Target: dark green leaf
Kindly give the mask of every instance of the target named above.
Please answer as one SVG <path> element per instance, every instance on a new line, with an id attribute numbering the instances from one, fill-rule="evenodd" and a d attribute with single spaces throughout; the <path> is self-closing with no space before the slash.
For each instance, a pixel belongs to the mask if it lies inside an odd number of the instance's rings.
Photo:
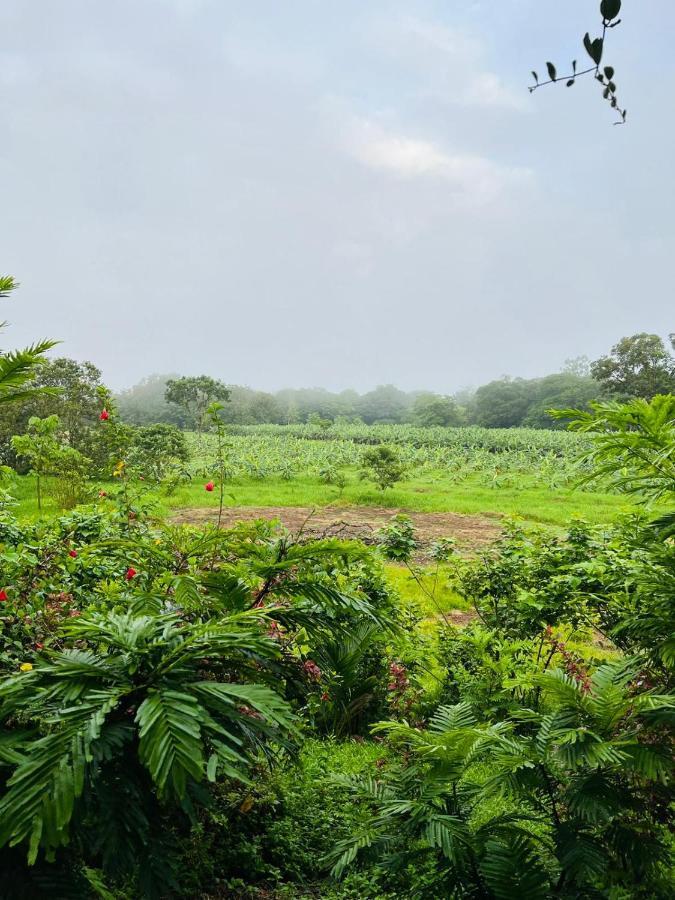
<path id="1" fill-rule="evenodd" d="M 588 54 L 594 62 L 598 65 L 600 64 L 602 58 L 603 48 L 603 38 L 596 38 L 595 40 L 591 41 L 589 34 L 587 32 L 584 38 L 584 46 Z"/>
<path id="2" fill-rule="evenodd" d="M 598 38 L 593 41 L 592 46 L 592 51 L 591 56 L 598 66 L 601 61 L 603 52 L 604 42 L 602 38 Z"/>
<path id="3" fill-rule="evenodd" d="M 621 0 L 602 0 L 600 8 L 601 14 L 605 20 L 610 21 L 614 19 L 619 15 L 622 5 Z"/>
<path id="4" fill-rule="evenodd" d="M 585 35 L 583 40 L 584 46 L 589 56 L 592 56 L 592 43 L 588 31 Z"/>
<path id="5" fill-rule="evenodd" d="M 557 73 L 555 65 L 551 62 L 546 62 L 549 78 L 553 81 L 555 81 L 557 77 Z"/>
<path id="6" fill-rule="evenodd" d="M 604 69 L 604 73 L 606 77 L 610 80 L 612 80 L 614 76 L 615 71 L 613 67 L 609 66 L 605 66 Z"/>
<path id="7" fill-rule="evenodd" d="M 534 79 L 537 84 L 539 83 L 538 75 L 536 71 L 533 70 L 531 73 Z"/>

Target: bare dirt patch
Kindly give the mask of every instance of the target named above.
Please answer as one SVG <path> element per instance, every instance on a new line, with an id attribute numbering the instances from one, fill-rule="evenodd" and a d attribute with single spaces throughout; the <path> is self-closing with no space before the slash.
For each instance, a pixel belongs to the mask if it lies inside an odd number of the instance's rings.
<path id="1" fill-rule="evenodd" d="M 454 538 L 460 550 L 468 551 L 476 550 L 493 542 L 500 534 L 501 529 L 497 523 L 481 517 L 445 512 L 427 513 L 379 507 L 229 507 L 223 511 L 222 527 L 227 528 L 238 523 L 262 519 L 278 521 L 293 534 L 301 529 L 307 536 L 332 535 L 363 540 L 366 544 L 374 542 L 376 531 L 401 512 L 412 520 L 422 556 L 431 543 L 442 538 Z M 189 508 L 178 511 L 172 518 L 173 523 L 199 525 L 217 522 L 217 511 L 209 508 Z"/>

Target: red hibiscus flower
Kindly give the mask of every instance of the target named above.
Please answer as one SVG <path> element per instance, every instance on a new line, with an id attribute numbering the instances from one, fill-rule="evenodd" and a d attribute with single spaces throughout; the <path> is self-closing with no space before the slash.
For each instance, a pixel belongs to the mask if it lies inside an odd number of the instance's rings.
<path id="1" fill-rule="evenodd" d="M 136 570 L 132 567 L 129 567 L 126 572 L 125 575 L 126 580 L 131 581 L 137 574 Z"/>
<path id="2" fill-rule="evenodd" d="M 102 421 L 106 421 L 110 418 L 109 412 L 105 409 L 104 408 L 100 414 L 99 419 Z"/>
<path id="3" fill-rule="evenodd" d="M 213 491 L 215 486 L 213 482 L 209 481 L 205 486 L 205 490 L 208 492 L 212 492 Z"/>

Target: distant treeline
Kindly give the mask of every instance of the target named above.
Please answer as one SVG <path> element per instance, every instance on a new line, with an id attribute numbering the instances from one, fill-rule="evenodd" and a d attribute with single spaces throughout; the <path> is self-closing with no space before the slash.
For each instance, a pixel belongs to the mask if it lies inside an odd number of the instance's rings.
<path id="1" fill-rule="evenodd" d="M 173 424 L 187 430 L 208 428 L 208 407 L 214 400 L 222 403 L 222 418 L 231 425 L 311 425 L 326 427 L 331 424 L 407 424 L 426 427 L 475 425 L 490 428 L 526 427 L 552 429 L 565 426 L 549 417 L 548 409 L 584 408 L 595 399 L 640 397 L 649 399 L 656 394 L 675 393 L 675 360 L 658 335 L 640 334 L 622 339 L 609 354 L 592 363 L 584 359 L 570 361 L 562 372 L 535 379 L 501 378 L 473 390 L 464 390 L 451 396 L 428 392 L 404 392 L 389 384 L 361 394 L 351 389 L 337 393 L 318 388 L 287 389 L 272 393 L 227 384 L 207 376 L 154 375 L 118 395 L 116 402 L 122 418 L 131 425 Z M 35 393 L 23 400 L 0 406 L 0 464 L 17 464 L 11 437 L 25 433 L 32 417 L 44 418 L 55 414 L 59 416 L 61 436 L 66 443 L 90 458 L 102 404 L 115 403 L 101 382 L 101 372 L 92 363 L 57 357 L 39 364 L 32 385 L 52 389 L 52 393 Z"/>
<path id="2" fill-rule="evenodd" d="M 320 388 L 284 389 L 273 394 L 237 385 L 227 385 L 230 395 L 221 413 L 224 420 L 231 424 L 247 425 L 268 423 L 283 424 L 334 422 L 376 424 L 408 423 L 423 426 L 455 426 L 474 424 L 490 427 L 510 427 L 524 425 L 543 428 L 556 427 L 546 410 L 552 407 L 584 406 L 601 394 L 600 384 L 590 377 L 563 373 L 531 380 L 505 378 L 486 385 L 475 391 L 465 391 L 452 397 L 428 392 L 405 392 L 392 385 L 384 385 L 361 395 L 352 389 L 336 393 Z M 184 408 L 165 400 L 166 382 L 178 376 L 153 375 L 117 397 L 120 414 L 128 422 L 139 425 L 160 422 L 172 423 L 187 428 L 195 427 L 194 417 Z"/>
<path id="3" fill-rule="evenodd" d="M 569 361 L 561 372 L 534 379 L 504 377 L 472 390 L 466 389 L 451 396 L 425 391 L 405 392 L 388 383 L 362 394 L 350 389 L 336 393 L 320 388 L 286 389 L 271 393 L 215 381 L 206 377 L 182 378 L 177 375 L 153 375 L 116 397 L 123 418 L 133 424 L 172 423 L 184 428 L 198 427 L 198 415 L 195 410 L 204 399 L 204 393 L 213 390 L 213 399 L 224 401 L 222 416 L 227 423 L 241 425 L 315 423 L 413 424 L 420 426 L 449 426 L 476 425 L 493 428 L 525 427 L 544 428 L 564 427 L 563 423 L 553 421 L 547 410 L 554 408 L 587 408 L 592 400 L 608 398 L 651 397 L 658 393 L 675 393 L 675 361 L 660 336 L 642 333 L 622 339 L 607 355 L 594 362 L 581 358 Z M 167 400 L 167 382 L 175 385 Z M 177 381 L 183 390 L 175 391 Z M 675 346 L 672 334 L 669 342 Z"/>

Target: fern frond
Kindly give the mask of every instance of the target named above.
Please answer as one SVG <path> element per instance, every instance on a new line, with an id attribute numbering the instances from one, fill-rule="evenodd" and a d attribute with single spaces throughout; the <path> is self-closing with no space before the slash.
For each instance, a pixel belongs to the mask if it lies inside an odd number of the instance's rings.
<path id="1" fill-rule="evenodd" d="M 179 800 L 184 797 L 189 777 L 199 782 L 204 774 L 204 763 L 201 736 L 200 707 L 193 695 L 166 688 L 151 690 L 136 712 L 136 721 L 139 726 L 139 757 L 150 773 L 161 797 L 171 796 Z"/>

